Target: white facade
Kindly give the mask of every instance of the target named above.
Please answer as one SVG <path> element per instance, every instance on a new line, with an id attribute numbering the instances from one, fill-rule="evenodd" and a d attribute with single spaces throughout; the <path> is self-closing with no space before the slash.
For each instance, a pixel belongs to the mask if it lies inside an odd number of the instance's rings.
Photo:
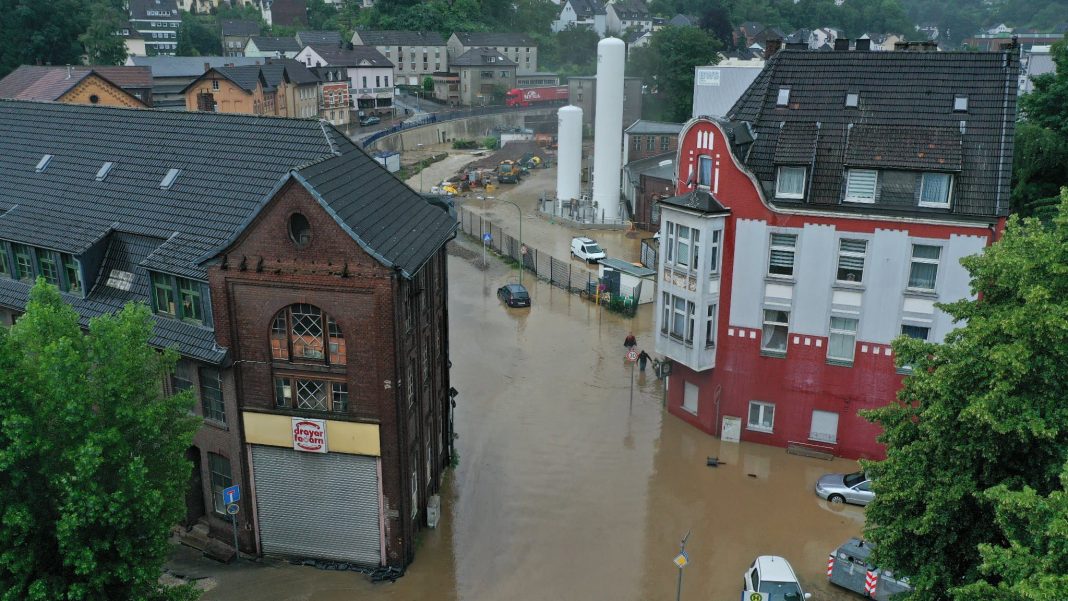
<path id="1" fill-rule="evenodd" d="M 582 118 L 583 112 L 581 108 L 569 105 L 558 109 L 558 141 L 557 210 L 562 212 L 564 202 L 579 198 L 581 194 L 582 140 Z"/>
<path id="2" fill-rule="evenodd" d="M 607 38 L 598 42 L 598 54 L 597 85 L 594 140 L 594 173 L 593 200 L 602 208 L 609 209 L 619 205 L 622 162 L 622 121 L 623 117 L 625 45 L 619 38 Z"/>
<path id="3" fill-rule="evenodd" d="M 559 32 L 573 25 L 576 27 L 588 27 L 598 34 L 598 36 L 603 38 L 607 32 L 607 23 L 605 14 L 595 14 L 591 16 L 581 16 L 577 14 L 571 0 L 565 0 L 562 4 L 560 12 L 557 19 L 551 25 L 552 32 Z"/>

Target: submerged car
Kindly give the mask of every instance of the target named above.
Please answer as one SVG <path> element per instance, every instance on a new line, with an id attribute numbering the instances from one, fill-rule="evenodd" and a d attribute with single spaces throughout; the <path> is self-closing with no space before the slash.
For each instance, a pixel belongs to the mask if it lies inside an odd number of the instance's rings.
<path id="1" fill-rule="evenodd" d="M 596 263 L 600 260 L 606 258 L 606 252 L 593 240 L 587 237 L 577 237 L 572 239 L 571 244 L 571 255 L 590 263 Z"/>
<path id="2" fill-rule="evenodd" d="M 360 126 L 368 126 L 380 124 L 381 122 L 380 118 L 373 116 L 366 116 L 359 119 Z"/>
<path id="3" fill-rule="evenodd" d="M 828 474 L 820 477 L 816 484 L 815 491 L 818 496 L 833 503 L 849 503 L 863 506 L 874 500 L 875 495 L 871 487 L 871 481 L 862 471 L 848 474 Z"/>
<path id="4" fill-rule="evenodd" d="M 510 307 L 531 307 L 531 300 L 527 290 L 522 284 L 508 284 L 497 289 L 497 296 L 502 300 Z"/>
<path id="5" fill-rule="evenodd" d="M 811 598 L 811 594 L 803 591 L 792 567 L 786 559 L 776 556 L 759 556 L 746 571 L 743 576 L 743 600 L 749 599 L 746 593 L 758 592 L 766 594 L 767 601 L 800 601 Z"/>

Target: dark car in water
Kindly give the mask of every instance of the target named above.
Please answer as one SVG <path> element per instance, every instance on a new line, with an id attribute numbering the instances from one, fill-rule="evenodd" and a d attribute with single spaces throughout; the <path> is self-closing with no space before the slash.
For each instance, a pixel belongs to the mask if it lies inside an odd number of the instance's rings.
<path id="1" fill-rule="evenodd" d="M 510 307 L 531 307 L 531 300 L 527 290 L 522 284 L 508 284 L 497 289 L 497 296 L 502 300 Z"/>
<path id="2" fill-rule="evenodd" d="M 375 116 L 366 116 L 359 119 L 360 126 L 368 126 L 380 124 L 381 120 Z"/>

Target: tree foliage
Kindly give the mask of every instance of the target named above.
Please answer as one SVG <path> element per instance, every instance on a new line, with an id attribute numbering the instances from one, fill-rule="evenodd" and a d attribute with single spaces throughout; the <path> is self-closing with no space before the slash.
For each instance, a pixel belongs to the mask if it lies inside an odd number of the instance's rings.
<path id="1" fill-rule="evenodd" d="M 179 30 L 178 40 L 177 55 L 182 56 L 217 56 L 222 54 L 220 34 L 220 26 L 217 17 L 200 15 L 183 12 L 181 16 L 181 26 Z"/>
<path id="2" fill-rule="evenodd" d="M 643 117 L 678 122 L 687 121 L 691 115 L 695 66 L 714 64 L 718 61 L 719 42 L 708 33 L 695 27 L 680 27 L 668 26 L 654 33 L 648 47 L 632 48 L 627 70 L 628 75 L 641 77 L 649 92 L 643 101 Z"/>
<path id="3" fill-rule="evenodd" d="M 573 24 L 552 36 L 534 36 L 539 45 L 539 66 L 557 72 L 564 78 L 576 75 L 592 75 L 596 68 L 597 46 L 601 38 L 589 28 L 577 27 Z"/>
<path id="4" fill-rule="evenodd" d="M 906 34 L 914 31 L 914 22 L 907 16 L 904 8 L 899 0 L 848 0 L 839 5 L 832 0 L 731 0 L 654 0 L 650 4 L 651 9 L 663 15 L 683 14 L 697 17 L 702 27 L 714 33 L 719 39 L 723 40 L 722 34 L 711 25 L 722 23 L 724 12 L 734 26 L 747 21 L 756 21 L 766 26 L 781 28 L 786 35 L 800 28 L 836 27 L 845 31 L 848 36 L 857 37 L 865 33 L 895 33 Z"/>
<path id="5" fill-rule="evenodd" d="M 1068 47 L 1064 40 L 1053 45 L 1052 52 L 1057 72 L 1034 77 L 1034 91 L 1019 98 L 1020 113 L 1024 120 L 1017 124 L 1014 153 L 1012 208 L 1024 215 L 1035 215 L 1048 220 L 1056 211 L 1061 186 L 1068 184 Z"/>
<path id="6" fill-rule="evenodd" d="M 997 587 L 1002 576 L 1020 576 L 998 561 L 995 550 L 1017 535 L 1039 536 L 1039 532 L 1016 532 L 1014 523 L 997 521 L 1006 516 L 1004 504 L 1015 500 L 1005 492 L 1029 487 L 1044 497 L 1061 487 L 1060 478 L 1068 454 L 1068 354 L 1068 197 L 1063 195 L 1058 215 L 1050 228 L 1033 218 L 1012 217 L 1001 239 L 979 255 L 960 260 L 971 275 L 971 289 L 979 298 L 938 305 L 960 325 L 940 344 L 901 338 L 893 345 L 900 364 L 913 366 L 894 404 L 864 414 L 885 429 L 880 439 L 887 447 L 887 459 L 867 464 L 877 496 L 867 511 L 867 536 L 876 544 L 876 564 L 910 577 L 918 600 L 940 601 L 952 598 L 954 589 L 977 582 L 986 574 Z"/>
<path id="7" fill-rule="evenodd" d="M 79 40 L 84 47 L 88 64 L 99 65 L 118 65 L 123 63 L 127 56 L 124 39 L 114 34 L 121 29 L 125 20 L 121 9 L 105 1 L 99 1 L 92 4 L 88 28 L 79 36 Z"/>
<path id="8" fill-rule="evenodd" d="M 177 360 L 173 352 L 159 353 L 148 345 L 153 327 L 149 310 L 142 305 L 131 305 L 115 315 L 95 318 L 83 333 L 76 313 L 64 303 L 56 288 L 40 280 L 32 291 L 26 312 L 9 331 L 0 329 L 0 598 L 5 601 L 188 599 L 189 591 L 159 588 L 158 579 L 168 548 L 168 531 L 184 514 L 184 493 L 192 467 L 183 457 L 198 423 L 190 414 L 193 398 L 188 392 L 165 398 L 160 383 Z"/>
<path id="9" fill-rule="evenodd" d="M 15 0 L 0 0 L 0 58 L 0 78 L 23 64 L 43 64 L 60 65 L 81 63 L 82 47 L 78 40 L 88 26 L 89 11 L 84 0 L 55 0 L 51 2 Z"/>

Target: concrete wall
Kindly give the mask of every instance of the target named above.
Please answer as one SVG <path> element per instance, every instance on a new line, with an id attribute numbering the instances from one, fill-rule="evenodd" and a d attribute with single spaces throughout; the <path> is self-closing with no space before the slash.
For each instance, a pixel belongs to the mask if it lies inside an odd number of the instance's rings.
<path id="1" fill-rule="evenodd" d="M 490 129 L 499 126 L 521 127 L 525 125 L 525 118 L 529 116 L 554 115 L 558 107 L 550 107 L 492 114 L 432 123 L 422 127 L 413 128 L 387 136 L 375 141 L 366 148 L 368 152 L 384 150 L 402 152 L 416 149 L 418 144 L 430 145 L 450 142 L 459 139 L 475 140 L 487 136 Z"/>

